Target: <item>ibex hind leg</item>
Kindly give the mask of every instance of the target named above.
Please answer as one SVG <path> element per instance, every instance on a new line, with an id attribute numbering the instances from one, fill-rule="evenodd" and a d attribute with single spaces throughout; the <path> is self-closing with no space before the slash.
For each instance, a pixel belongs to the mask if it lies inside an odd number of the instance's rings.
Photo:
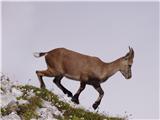
<path id="1" fill-rule="evenodd" d="M 45 84 L 42 78 L 44 76 L 49 77 L 53 77 L 55 75 L 51 74 L 53 73 L 49 71 L 49 69 L 45 70 L 39 71 L 36 71 L 36 75 L 37 74 L 40 84 L 40 88 L 46 88 L 45 85 Z"/>
<path id="2" fill-rule="evenodd" d="M 63 92 L 63 93 L 68 95 L 68 97 L 72 97 L 73 96 L 71 92 L 64 87 L 61 83 L 61 81 L 63 77 L 64 76 L 56 76 L 53 81 Z"/>

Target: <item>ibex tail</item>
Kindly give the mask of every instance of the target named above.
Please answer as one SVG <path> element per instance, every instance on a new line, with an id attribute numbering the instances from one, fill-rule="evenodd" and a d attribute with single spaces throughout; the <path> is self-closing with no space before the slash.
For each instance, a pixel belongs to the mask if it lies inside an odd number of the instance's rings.
<path id="1" fill-rule="evenodd" d="M 47 55 L 47 52 L 42 52 L 40 53 L 37 52 L 33 53 L 33 56 L 37 58 Z"/>

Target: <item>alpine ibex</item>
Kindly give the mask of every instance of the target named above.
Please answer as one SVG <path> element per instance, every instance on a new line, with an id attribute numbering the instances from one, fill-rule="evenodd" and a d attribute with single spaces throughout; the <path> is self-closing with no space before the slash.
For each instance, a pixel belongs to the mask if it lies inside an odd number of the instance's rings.
<path id="1" fill-rule="evenodd" d="M 45 56 L 45 60 L 47 65 L 47 70 L 40 71 L 36 71 L 36 73 L 40 82 L 40 87 L 45 89 L 45 85 L 42 78 L 44 76 L 51 77 L 55 77 L 53 81 L 62 91 L 70 97 L 72 97 L 72 101 L 78 104 L 79 104 L 79 99 L 78 99 L 80 94 L 85 88 L 86 84 L 92 85 L 98 92 L 99 93 L 99 97 L 98 98 L 92 106 L 95 110 L 98 107 L 104 94 L 104 92 L 101 87 L 100 84 L 106 81 L 106 80 L 117 72 L 120 71 L 125 78 L 128 79 L 132 76 L 131 72 L 132 62 L 133 64 L 134 53 L 133 49 L 129 47 L 129 52 L 124 56 L 112 62 L 108 63 L 106 63 L 99 59 L 100 58 L 81 54 L 64 48 L 60 48 L 54 49 L 48 52 L 35 53 L 34 56 L 37 57 Z M 74 96 L 73 97 L 72 93 L 68 90 L 61 84 L 61 80 L 64 76 L 65 77 L 73 80 L 80 81 L 80 86 L 78 90 Z"/>

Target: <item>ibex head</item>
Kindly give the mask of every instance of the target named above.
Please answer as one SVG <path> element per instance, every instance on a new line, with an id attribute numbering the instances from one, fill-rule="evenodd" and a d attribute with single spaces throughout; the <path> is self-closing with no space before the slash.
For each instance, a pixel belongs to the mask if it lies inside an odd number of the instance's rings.
<path id="1" fill-rule="evenodd" d="M 120 71 L 122 74 L 126 79 L 130 79 L 132 76 L 131 68 L 133 63 L 134 54 L 134 50 L 130 47 L 129 48 L 129 52 L 123 57 L 122 58 L 120 67 Z"/>

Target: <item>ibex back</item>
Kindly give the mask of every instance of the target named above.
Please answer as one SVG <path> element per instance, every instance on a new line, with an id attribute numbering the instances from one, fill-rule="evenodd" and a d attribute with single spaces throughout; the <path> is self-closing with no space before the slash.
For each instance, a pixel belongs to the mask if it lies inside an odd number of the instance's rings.
<path id="1" fill-rule="evenodd" d="M 40 87 L 45 89 L 45 85 L 42 78 L 44 76 L 51 77 L 55 77 L 53 81 L 62 91 L 70 97 L 72 97 L 72 101 L 78 104 L 79 104 L 79 99 L 78 99 L 80 94 L 84 89 L 86 85 L 87 84 L 91 85 L 98 91 L 99 95 L 98 99 L 95 102 L 92 106 L 95 110 L 98 107 L 104 94 L 104 92 L 101 87 L 100 84 L 105 81 L 114 74 L 119 71 L 121 72 L 123 76 L 127 79 L 131 78 L 131 68 L 133 61 L 134 56 L 134 52 L 132 48 L 129 47 L 129 52 L 124 56 L 110 63 L 106 63 L 100 60 L 99 58 L 81 54 L 64 48 L 60 48 L 54 49 L 48 52 L 39 53 L 35 53 L 34 56 L 37 57 L 45 56 L 45 60 L 47 65 L 47 70 L 40 71 L 36 71 L 36 73 L 40 82 Z M 73 96 L 71 92 L 64 87 L 61 83 L 61 78 L 65 77 L 73 80 L 80 81 L 80 86 L 78 90 L 74 96 Z"/>

